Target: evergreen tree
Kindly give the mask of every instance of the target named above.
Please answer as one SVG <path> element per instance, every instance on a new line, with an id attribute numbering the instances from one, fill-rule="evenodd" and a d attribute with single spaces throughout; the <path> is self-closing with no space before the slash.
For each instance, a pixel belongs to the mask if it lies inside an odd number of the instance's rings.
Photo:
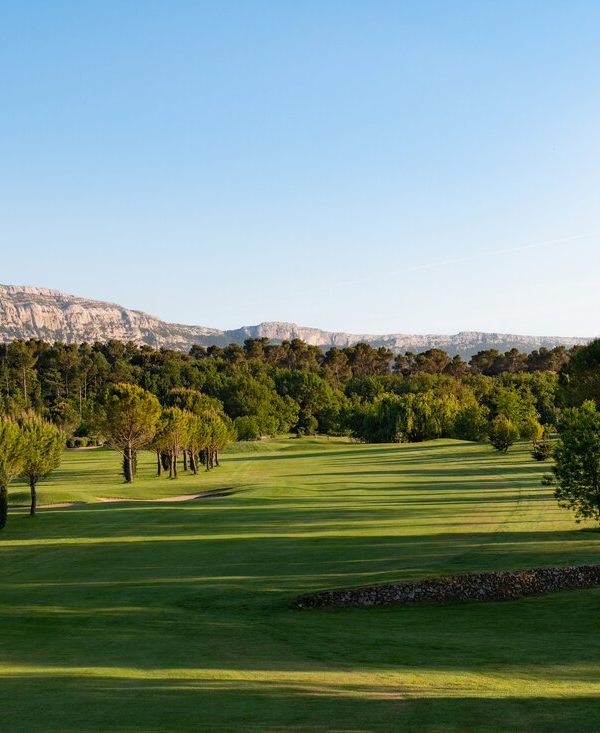
<path id="1" fill-rule="evenodd" d="M 22 473 L 24 462 L 24 446 L 23 435 L 20 427 L 16 421 L 7 417 L 0 417 L 0 530 L 6 526 L 8 507 L 8 487 L 11 481 Z"/>
<path id="2" fill-rule="evenodd" d="M 150 444 L 155 433 L 160 413 L 160 403 L 154 395 L 135 385 L 122 383 L 113 385 L 108 391 L 104 398 L 103 413 L 99 420 L 99 427 L 110 446 L 122 453 L 124 462 L 123 467 L 125 482 L 132 482 L 134 477 L 134 467 L 137 451 Z"/>
<path id="3" fill-rule="evenodd" d="M 37 503 L 37 484 L 39 480 L 45 478 L 60 465 L 65 442 L 64 434 L 54 425 L 33 414 L 29 414 L 20 421 L 22 434 L 24 455 L 22 473 L 27 478 L 30 488 L 31 495 L 30 516 L 35 515 Z"/>

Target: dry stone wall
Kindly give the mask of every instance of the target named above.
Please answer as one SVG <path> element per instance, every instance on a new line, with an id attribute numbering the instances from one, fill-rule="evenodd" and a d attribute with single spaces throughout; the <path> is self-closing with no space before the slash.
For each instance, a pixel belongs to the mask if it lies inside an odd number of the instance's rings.
<path id="1" fill-rule="evenodd" d="M 402 604 L 508 600 L 530 595 L 549 593 L 569 589 L 584 588 L 600 585 L 600 565 L 573 566 L 540 568 L 516 571 L 484 572 L 378 585 L 359 588 L 322 591 L 300 597 L 295 604 L 300 608 L 367 606 Z"/>

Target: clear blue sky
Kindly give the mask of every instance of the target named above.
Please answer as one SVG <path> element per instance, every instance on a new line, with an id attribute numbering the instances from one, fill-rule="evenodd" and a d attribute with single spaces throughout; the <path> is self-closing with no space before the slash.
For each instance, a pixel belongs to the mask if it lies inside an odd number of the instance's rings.
<path id="1" fill-rule="evenodd" d="M 85 1 L 7 0 L 0 5 L 0 283 L 44 285 L 145 310 L 169 320 L 227 328 L 273 319 L 354 332 L 446 332 L 486 330 L 544 334 L 593 335 L 600 333 L 600 1 L 449 1 L 305 0 L 301 2 L 104 0 Z"/>

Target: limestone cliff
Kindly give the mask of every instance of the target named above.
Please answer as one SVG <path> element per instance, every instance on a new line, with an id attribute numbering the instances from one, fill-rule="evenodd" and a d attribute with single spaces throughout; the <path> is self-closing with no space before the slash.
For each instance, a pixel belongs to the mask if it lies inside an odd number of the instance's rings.
<path id="1" fill-rule="evenodd" d="M 333 346 L 343 347 L 362 341 L 378 346 L 385 346 L 396 352 L 421 351 L 434 347 L 442 348 L 452 355 L 458 353 L 467 358 L 481 349 L 494 347 L 503 352 L 514 347 L 522 351 L 530 351 L 541 346 L 571 345 L 584 343 L 589 339 L 564 337 L 537 337 L 495 333 L 463 332 L 453 335 L 419 335 L 399 334 L 383 335 L 353 334 L 301 327 L 291 323 L 269 322 L 228 331 L 203 327 L 168 323 L 141 311 L 131 310 L 115 304 L 69 295 L 56 290 L 35 287 L 0 285 L 0 340 L 5 342 L 17 338 L 63 341 L 73 343 L 103 341 L 114 339 L 187 351 L 193 344 L 206 345 L 225 345 L 232 342 L 241 343 L 248 338 L 265 337 L 274 342 L 299 338 L 310 344 L 326 348 Z"/>

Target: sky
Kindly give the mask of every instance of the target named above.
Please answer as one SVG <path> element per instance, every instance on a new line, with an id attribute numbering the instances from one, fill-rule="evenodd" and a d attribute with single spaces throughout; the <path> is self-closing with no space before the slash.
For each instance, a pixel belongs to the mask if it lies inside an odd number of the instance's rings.
<path id="1" fill-rule="evenodd" d="M 0 9 L 0 283 L 50 287 L 147 311 L 170 321 L 227 329 L 273 320 L 357 333 L 450 333 L 471 330 L 589 337 L 600 333 L 600 5 L 596 0 L 379 1 L 371 0 L 234 1 L 168 0 L 3 0 Z"/>

